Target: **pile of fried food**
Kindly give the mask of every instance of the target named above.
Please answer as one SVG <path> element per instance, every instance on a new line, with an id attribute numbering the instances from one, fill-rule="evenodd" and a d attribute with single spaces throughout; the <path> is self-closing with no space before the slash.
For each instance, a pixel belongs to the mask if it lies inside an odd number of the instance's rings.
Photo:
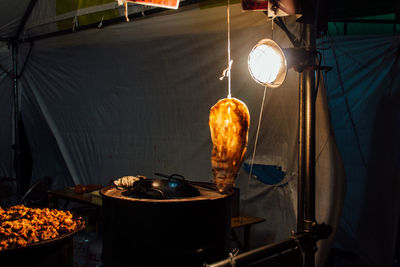
<path id="1" fill-rule="evenodd" d="M 0 207 L 0 251 L 10 248 L 25 246 L 29 245 L 33 243 L 52 239 L 56 238 L 84 227 L 84 220 L 79 217 L 75 217 L 68 211 L 44 208 L 45 209 L 33 208 L 29 208 L 22 205 L 17 205 L 5 210 Z"/>

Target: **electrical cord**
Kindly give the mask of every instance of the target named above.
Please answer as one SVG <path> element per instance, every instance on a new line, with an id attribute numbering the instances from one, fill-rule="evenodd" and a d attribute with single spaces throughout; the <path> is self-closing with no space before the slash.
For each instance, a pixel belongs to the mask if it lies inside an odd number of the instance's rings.
<path id="1" fill-rule="evenodd" d="M 286 34 L 290 41 L 294 47 L 300 47 L 301 43 L 302 45 L 302 40 L 298 40 L 295 35 L 291 32 L 289 30 L 286 26 L 281 17 L 275 17 L 273 20 L 273 22 L 281 28 Z"/>
<path id="2" fill-rule="evenodd" d="M 317 69 L 317 79 L 315 93 L 315 101 L 317 98 L 319 86 L 320 76 L 321 69 L 320 71 L 322 59 L 322 54 L 318 51 L 316 52 L 319 57 L 319 61 Z"/>

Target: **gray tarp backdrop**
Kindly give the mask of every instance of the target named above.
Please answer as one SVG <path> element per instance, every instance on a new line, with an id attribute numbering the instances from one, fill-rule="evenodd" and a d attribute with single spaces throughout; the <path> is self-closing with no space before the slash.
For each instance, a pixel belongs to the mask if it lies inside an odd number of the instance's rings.
<path id="1" fill-rule="evenodd" d="M 209 108 L 227 94 L 227 82 L 219 80 L 222 70 L 227 68 L 226 7 L 208 9 L 186 8 L 179 12 L 132 20 L 126 23 L 35 41 L 30 57 L 20 81 L 21 110 L 33 158 L 33 179 L 50 175 L 54 180 L 54 187 L 94 183 L 108 184 L 110 180 L 126 175 L 140 174 L 152 176 L 154 172 L 183 174 L 188 180 L 211 181 L 211 142 L 208 124 Z M 377 56 L 375 46 L 367 47 L 363 37 L 358 41 L 329 39 L 328 43 L 320 43 L 326 57 L 324 64 L 332 66 L 339 65 L 326 78 L 326 91 L 321 77 L 317 100 L 317 220 L 338 227 L 347 184 L 346 202 L 338 234 L 335 238 L 335 245 L 370 257 L 359 262 L 371 266 L 386 259 L 395 237 L 395 206 L 385 203 L 400 190 L 386 182 L 380 184 L 381 192 L 390 189 L 392 193 L 376 199 L 376 207 L 390 207 L 384 215 L 392 228 L 384 240 L 392 243 L 374 248 L 375 258 L 371 251 L 373 239 L 364 239 L 362 245 L 354 232 L 358 229 L 368 232 L 378 233 L 373 227 L 382 220 L 370 216 L 374 211 L 361 211 L 356 217 L 352 214 L 359 211 L 362 199 L 378 180 L 352 168 L 353 159 L 350 154 L 358 152 L 349 145 L 355 146 L 351 130 L 341 138 L 338 134 L 349 125 L 337 123 L 347 118 L 346 112 L 340 113 L 344 105 L 337 100 L 344 95 L 334 83 L 338 74 L 346 72 L 342 78 L 358 76 L 361 82 L 372 75 L 366 71 L 361 73 L 356 65 L 342 69 L 340 56 L 339 47 L 351 44 L 353 52 L 362 51 L 359 60 L 368 66 L 380 80 L 387 81 L 381 69 L 392 67 L 395 51 L 380 46 L 380 54 L 389 57 L 379 65 L 365 63 Z M 251 244 L 255 246 L 288 238 L 296 226 L 298 102 L 299 74 L 290 69 L 282 87 L 267 90 L 255 160 L 257 165 L 268 167 L 251 178 L 245 168 L 240 171 L 237 184 L 241 191 L 241 211 L 246 214 L 262 217 L 267 221 L 253 228 Z M 251 115 L 248 151 L 245 158 L 246 163 L 250 163 L 264 88 L 252 80 L 247 69 L 247 57 L 251 49 L 261 38 L 271 38 L 271 23 L 263 13 L 241 11 L 240 4 L 231 7 L 232 69 L 232 95 L 247 104 Z M 0 176 L 12 176 L 12 80 L 0 70 L 1 149 Z M 289 47 L 290 43 L 284 33 L 275 25 L 272 38 L 283 47 Z M 10 70 L 11 51 L 4 45 L 0 52 L 0 64 Z M 363 101 L 364 96 L 351 105 L 353 109 L 362 108 L 373 114 L 378 112 Z M 330 240 L 321 242 L 319 260 L 324 259 L 329 251 Z M 380 90 L 378 85 L 374 86 L 354 83 L 345 88 L 368 88 L 369 93 Z M 23 62 L 29 49 L 29 43 L 20 46 L 19 62 Z M 299 34 L 300 29 L 294 23 L 294 18 L 285 18 L 293 33 Z M 358 129 L 358 135 L 370 135 L 371 128 Z M 398 38 L 389 36 L 385 42 L 398 42 Z M 328 50 L 336 47 L 336 57 Z M 357 188 L 356 183 L 371 185 Z M 392 172 L 392 179 L 398 178 L 398 173 Z M 396 140 L 385 138 L 388 145 Z M 360 110 L 358 122 L 364 121 Z M 369 148 L 363 156 L 368 159 Z M 334 142 L 336 136 L 339 150 Z M 331 130 L 330 119 L 335 130 Z M 274 180 L 276 173 L 281 177 Z M 267 183 L 273 179 L 275 184 Z M 361 144 L 368 147 L 370 143 Z"/>

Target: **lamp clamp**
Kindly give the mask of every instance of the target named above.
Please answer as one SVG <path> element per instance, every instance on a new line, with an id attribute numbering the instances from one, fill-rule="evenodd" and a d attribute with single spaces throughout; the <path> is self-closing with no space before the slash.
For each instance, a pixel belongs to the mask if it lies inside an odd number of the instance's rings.
<path id="1" fill-rule="evenodd" d="M 315 59 L 318 53 L 319 52 L 308 50 L 302 47 L 293 47 L 291 48 L 282 48 L 282 50 L 285 56 L 287 64 L 288 69 L 289 68 L 293 67 L 293 69 L 297 72 L 302 72 L 305 70 L 320 70 L 329 71 L 333 68 L 328 66 L 323 66 L 315 64 Z"/>

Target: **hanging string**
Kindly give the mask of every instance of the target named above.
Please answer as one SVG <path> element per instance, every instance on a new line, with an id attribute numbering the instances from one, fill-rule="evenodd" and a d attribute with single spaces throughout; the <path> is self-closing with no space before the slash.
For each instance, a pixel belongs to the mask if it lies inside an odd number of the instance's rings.
<path id="1" fill-rule="evenodd" d="M 115 0 L 118 2 L 118 6 L 120 6 L 124 5 L 124 13 L 126 21 L 129 22 L 128 9 L 128 5 L 127 0 Z"/>
<path id="2" fill-rule="evenodd" d="M 247 198 L 247 194 L 249 190 L 249 187 L 251 179 L 252 171 L 253 171 L 254 159 L 255 157 L 258 140 L 259 135 L 260 131 L 262 118 L 264 106 L 266 95 L 267 88 L 265 85 L 264 90 L 263 97 L 261 106 L 260 111 L 258 124 L 256 134 L 253 151 L 252 156 L 250 163 L 250 167 L 248 179 L 245 191 L 244 192 L 243 198 L 244 200 Z M 245 210 L 246 212 L 247 203 L 246 202 L 243 206 L 242 212 L 241 210 L 242 215 L 246 215 Z"/>
<path id="3" fill-rule="evenodd" d="M 100 29 L 103 25 L 104 16 L 102 16 L 101 20 L 97 27 Z"/>
<path id="4" fill-rule="evenodd" d="M 129 22 L 128 11 L 128 4 L 126 0 L 124 3 L 125 9 L 125 13 L 124 11 L 125 15 L 126 21 Z"/>
<path id="5" fill-rule="evenodd" d="M 250 164 L 250 169 L 249 173 L 248 182 L 249 183 L 252 173 L 252 171 L 254 163 L 254 159 L 255 157 L 258 140 L 260 129 L 262 118 L 263 111 L 265 99 L 266 93 L 266 89 L 267 87 L 265 85 L 264 90 L 264 91 L 262 103 L 260 111 L 259 119 L 257 128 L 255 140 L 253 152 Z"/>
<path id="6" fill-rule="evenodd" d="M 228 98 L 231 98 L 231 68 L 233 61 L 231 60 L 230 36 L 230 5 L 229 0 L 227 0 L 227 39 L 228 45 L 227 43 L 228 57 Z"/>
<path id="7" fill-rule="evenodd" d="M 274 20 L 276 17 L 276 15 L 274 15 L 271 20 L 271 40 L 275 40 L 273 39 L 274 27 Z"/>
<path id="8" fill-rule="evenodd" d="M 79 25 L 78 21 L 78 17 L 76 16 L 75 16 L 72 23 L 72 31 L 75 32 L 76 27 L 80 26 Z"/>
<path id="9" fill-rule="evenodd" d="M 228 67 L 222 72 L 222 76 L 218 79 L 223 80 L 226 76 L 228 79 L 228 98 L 231 98 L 231 68 L 233 61 L 232 59 L 231 61 L 231 56 L 230 49 L 231 51 L 230 44 L 230 7 L 229 0 L 227 0 L 227 45 L 228 63 Z"/>

